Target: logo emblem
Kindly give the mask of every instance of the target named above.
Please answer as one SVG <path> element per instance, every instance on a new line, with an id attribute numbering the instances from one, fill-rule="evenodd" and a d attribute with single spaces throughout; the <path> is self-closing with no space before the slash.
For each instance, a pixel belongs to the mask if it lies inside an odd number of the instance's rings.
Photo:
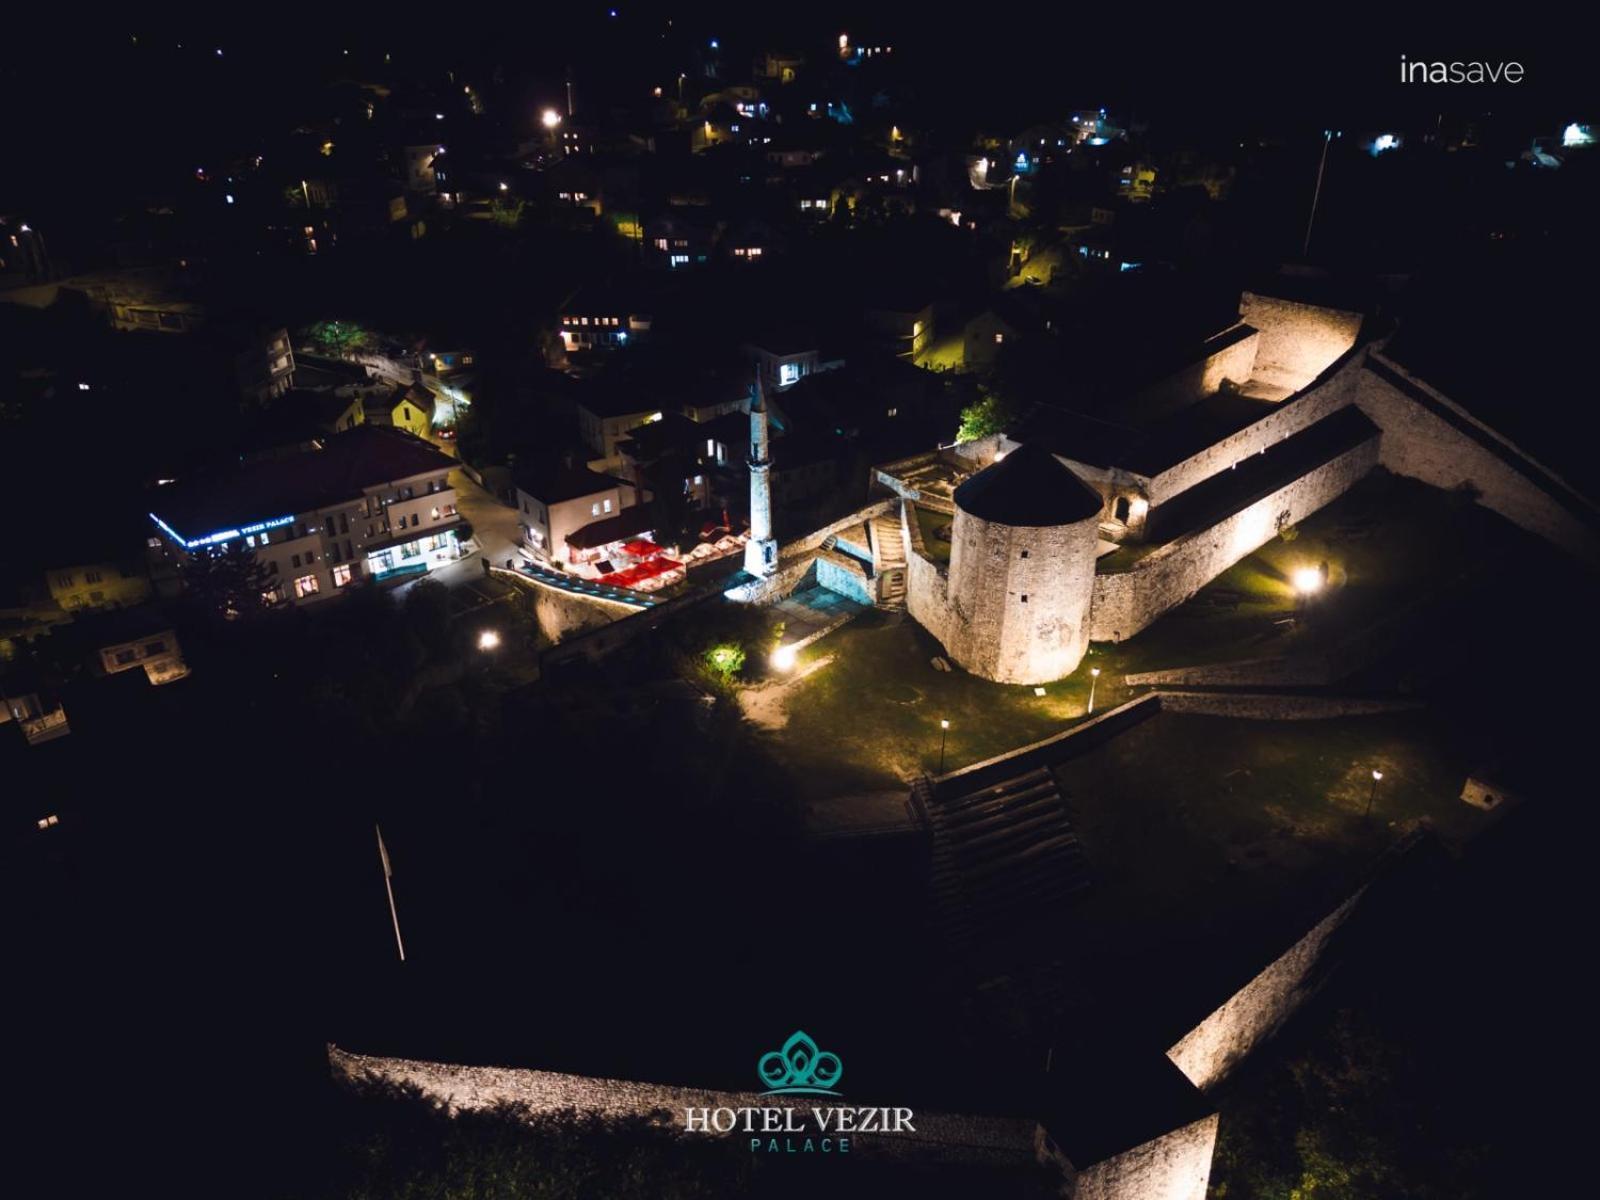
<path id="1" fill-rule="evenodd" d="M 842 1061 L 834 1053 L 819 1050 L 812 1038 L 803 1031 L 796 1031 L 785 1043 L 781 1051 L 768 1052 L 758 1060 L 758 1075 L 767 1088 L 766 1094 L 792 1094 L 839 1095 L 833 1088 L 842 1077 Z"/>

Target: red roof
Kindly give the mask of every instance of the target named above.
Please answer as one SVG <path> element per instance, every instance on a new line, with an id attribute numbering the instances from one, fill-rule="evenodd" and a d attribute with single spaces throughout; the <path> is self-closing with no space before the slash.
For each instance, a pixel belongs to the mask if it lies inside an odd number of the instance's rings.
<path id="1" fill-rule="evenodd" d="M 664 548 L 651 541 L 643 539 L 635 539 L 625 542 L 622 548 L 625 553 L 637 558 L 650 558 L 662 553 Z"/>

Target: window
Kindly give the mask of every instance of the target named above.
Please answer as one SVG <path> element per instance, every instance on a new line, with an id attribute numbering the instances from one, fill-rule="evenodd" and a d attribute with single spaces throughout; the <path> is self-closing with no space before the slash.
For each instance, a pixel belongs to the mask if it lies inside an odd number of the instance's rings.
<path id="1" fill-rule="evenodd" d="M 65 589 L 72 588 L 74 576 L 66 574 L 58 577 L 57 581 L 58 587 Z"/>
<path id="2" fill-rule="evenodd" d="M 1021 550 L 1020 553 L 1020 559 L 1028 559 L 1030 556 L 1030 552 L 1027 550 Z"/>
<path id="3" fill-rule="evenodd" d="M 1028 601 L 1028 595 L 1023 593 L 1020 597 L 1020 602 L 1026 604 Z"/>
<path id="4" fill-rule="evenodd" d="M 279 564 L 275 561 L 273 561 L 268 564 L 268 575 L 277 575 L 279 571 Z"/>
<path id="5" fill-rule="evenodd" d="M 780 386 L 788 386 L 797 382 L 801 374 L 800 363 L 781 363 L 779 369 L 779 380 Z"/>
<path id="6" fill-rule="evenodd" d="M 600 514 L 600 507 L 598 502 L 591 505 L 591 515 L 598 517 Z"/>
<path id="7" fill-rule="evenodd" d="M 166 653 L 167 649 L 163 640 L 153 640 L 145 645 L 145 650 L 146 654 L 152 656 Z"/>
<path id="8" fill-rule="evenodd" d="M 1130 500 L 1126 497 L 1120 497 L 1115 501 L 1113 513 L 1116 520 L 1126 522 L 1129 516 L 1130 510 Z"/>
<path id="9" fill-rule="evenodd" d="M 318 593 L 320 589 L 317 576 L 313 574 L 308 574 L 295 579 L 294 586 L 296 598 L 301 598 Z"/>
<path id="10" fill-rule="evenodd" d="M 996 332 L 993 336 L 994 343 L 998 345 L 1004 343 L 1004 334 L 1001 332 Z"/>
<path id="11" fill-rule="evenodd" d="M 292 566 L 298 569 L 301 565 L 301 557 L 298 553 L 292 556 Z"/>
<path id="12" fill-rule="evenodd" d="M 88 584 L 95 584 L 102 582 L 102 576 L 99 571 L 89 570 L 85 572 L 84 580 Z"/>
<path id="13" fill-rule="evenodd" d="M 333 583 L 336 588 L 344 587 L 351 582 L 353 573 L 351 565 L 346 564 L 335 567 L 333 574 Z"/>
<path id="14" fill-rule="evenodd" d="M 137 655 L 135 650 L 131 649 L 124 649 L 117 652 L 115 656 L 116 663 L 120 665 L 127 665 L 133 663 L 136 659 Z"/>
<path id="15" fill-rule="evenodd" d="M 609 514 L 612 510 L 612 500 L 608 498 L 603 501 L 603 511 Z"/>

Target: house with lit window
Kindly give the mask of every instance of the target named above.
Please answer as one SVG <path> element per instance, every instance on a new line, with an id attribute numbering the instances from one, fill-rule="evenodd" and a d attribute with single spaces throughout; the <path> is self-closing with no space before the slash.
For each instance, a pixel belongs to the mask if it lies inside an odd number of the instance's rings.
<path id="1" fill-rule="evenodd" d="M 584 444 L 595 457 L 609 464 L 617 460 L 617 442 L 638 426 L 662 418 L 657 397 L 641 395 L 631 389 L 596 386 L 589 389 L 576 405 L 578 431 Z"/>
<path id="2" fill-rule="evenodd" d="M 433 428 L 436 404 L 434 394 L 420 382 L 392 389 L 385 393 L 361 399 L 362 417 L 360 423 L 395 428 L 425 439 Z"/>
<path id="3" fill-rule="evenodd" d="M 717 238 L 717 229 L 714 222 L 680 210 L 660 213 L 646 221 L 644 226 L 643 257 L 646 264 L 671 269 L 681 269 L 705 264 L 713 252 Z"/>
<path id="4" fill-rule="evenodd" d="M 599 289 L 582 289 L 566 303 L 559 318 L 559 333 L 564 348 L 569 354 L 594 350 L 624 348 L 651 328 L 652 318 L 648 309 L 642 309 L 637 300 L 616 292 Z"/>
<path id="5" fill-rule="evenodd" d="M 538 563 L 565 566 L 570 560 L 569 536 L 588 525 L 620 514 L 638 503 L 638 490 L 626 481 L 595 471 L 570 456 L 518 468 L 515 477 L 516 497 L 524 549 Z"/>
<path id="6" fill-rule="evenodd" d="M 181 566 L 191 557 L 243 544 L 266 567 L 272 584 L 264 595 L 268 603 L 309 603 L 335 595 L 361 580 L 424 574 L 459 557 L 458 534 L 462 523 L 448 476 L 456 461 L 401 429 L 366 424 L 318 441 L 166 485 L 151 495 L 152 552 L 165 566 L 152 574 L 181 581 Z"/>
<path id="7" fill-rule="evenodd" d="M 787 389 L 808 375 L 844 366 L 845 358 L 841 350 L 827 343 L 813 331 L 798 325 L 768 327 L 745 344 L 745 352 L 754 360 L 765 393 L 770 394 Z"/>

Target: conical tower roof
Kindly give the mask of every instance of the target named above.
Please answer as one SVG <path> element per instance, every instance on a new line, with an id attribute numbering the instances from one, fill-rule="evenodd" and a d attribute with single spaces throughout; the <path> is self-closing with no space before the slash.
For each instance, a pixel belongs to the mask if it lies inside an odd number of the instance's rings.
<path id="1" fill-rule="evenodd" d="M 1105 506 L 1102 497 L 1050 452 L 1036 445 L 1025 444 L 962 483 L 953 494 L 957 508 L 981 520 L 1006 526 L 1037 527 L 1068 525 L 1097 516 Z"/>

